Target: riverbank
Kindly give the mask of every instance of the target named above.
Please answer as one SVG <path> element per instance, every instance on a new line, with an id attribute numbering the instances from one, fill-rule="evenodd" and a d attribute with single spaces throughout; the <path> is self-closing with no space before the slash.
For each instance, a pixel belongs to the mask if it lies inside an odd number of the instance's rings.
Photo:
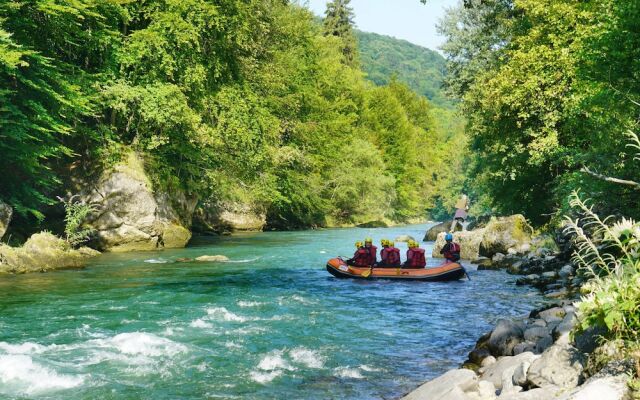
<path id="1" fill-rule="evenodd" d="M 591 329 L 575 334 L 578 318 L 576 311 L 581 286 L 587 280 L 578 273 L 570 258 L 572 253 L 570 240 L 561 232 L 556 232 L 551 248 L 535 245 L 531 251 L 519 254 L 514 251 L 494 254 L 492 258 L 480 256 L 475 262 L 479 264 L 478 271 L 503 270 L 513 275 L 523 275 L 515 281 L 517 286 L 528 285 L 538 288 L 549 299 L 564 299 L 534 310 L 524 319 L 501 319 L 491 331 L 479 338 L 467 361 L 459 367 L 427 382 L 405 396 L 403 400 L 567 400 L 620 400 L 630 398 L 630 390 L 627 383 L 637 372 L 636 361 L 613 342 L 601 345 L 599 339 L 601 332 Z M 473 231 L 460 234 L 467 238 L 482 235 L 484 232 Z M 550 243 L 548 238 L 533 238 L 532 243 Z"/>

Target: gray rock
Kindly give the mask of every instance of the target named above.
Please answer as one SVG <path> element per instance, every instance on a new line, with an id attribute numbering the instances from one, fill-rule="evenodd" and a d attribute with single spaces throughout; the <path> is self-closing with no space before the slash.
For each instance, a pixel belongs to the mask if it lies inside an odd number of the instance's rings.
<path id="1" fill-rule="evenodd" d="M 566 313 L 562 307 L 555 307 L 539 312 L 538 317 L 543 319 L 548 324 L 553 321 L 562 321 L 566 314 Z"/>
<path id="2" fill-rule="evenodd" d="M 528 384 L 533 387 L 557 386 L 563 389 L 571 389 L 578 385 L 580 375 L 584 367 L 585 359 L 582 353 L 577 349 L 568 345 L 556 345 L 552 346 L 543 353 L 541 357 L 532 362 L 527 375 Z"/>
<path id="3" fill-rule="evenodd" d="M 579 387 L 559 398 L 559 400 L 619 400 L 626 399 L 629 391 L 627 384 L 628 379 L 627 375 L 622 374 L 617 376 L 611 376 L 589 380 Z"/>
<path id="4" fill-rule="evenodd" d="M 550 332 L 546 327 L 534 326 L 527 328 L 524 333 L 524 339 L 528 341 L 534 342 L 538 340 L 540 338 L 547 336 L 549 336 Z"/>
<path id="5" fill-rule="evenodd" d="M 547 325 L 546 321 L 545 321 L 542 319 L 535 319 L 531 324 L 531 326 L 539 326 L 546 327 Z"/>
<path id="6" fill-rule="evenodd" d="M 548 333 L 547 335 L 540 338 L 536 341 L 536 343 L 535 352 L 538 354 L 542 353 L 553 345 L 554 342 L 552 336 Z"/>
<path id="7" fill-rule="evenodd" d="M 478 265 L 478 269 L 481 270 L 486 270 L 491 269 L 492 264 L 492 260 L 490 258 L 486 257 L 480 257 L 472 262 L 473 265 L 474 264 Z"/>
<path id="8" fill-rule="evenodd" d="M 481 365 L 482 368 L 486 368 L 496 363 L 497 362 L 496 358 L 492 356 L 488 356 L 482 360 Z"/>
<path id="9" fill-rule="evenodd" d="M 435 225 L 428 229 L 424 236 L 423 241 L 436 241 L 439 234 L 449 232 L 450 228 L 451 228 L 452 220 L 448 220 Z M 459 224 L 456 224 L 456 231 L 462 230 Z"/>
<path id="10" fill-rule="evenodd" d="M 518 214 L 512 216 L 497 218 L 492 218 L 484 229 L 484 233 L 481 241 L 479 250 L 481 255 L 490 257 L 497 253 L 506 254 L 510 248 L 518 249 L 531 242 L 531 236 L 533 233 L 533 229 L 527 222 L 523 215 Z"/>
<path id="11" fill-rule="evenodd" d="M 525 385 L 527 381 L 526 376 L 531 364 L 530 362 L 525 361 L 518 365 L 514 372 L 512 376 L 512 380 L 513 384 L 521 387 Z"/>
<path id="12" fill-rule="evenodd" d="M 408 235 L 401 235 L 395 238 L 395 242 L 404 242 L 415 241 L 415 240 L 412 236 Z"/>
<path id="13" fill-rule="evenodd" d="M 451 370 L 444 374 L 424 384 L 403 398 L 403 400 L 447 399 L 464 399 L 464 391 L 475 388 L 477 384 L 478 380 L 476 375 L 473 371 L 465 369 L 458 369 L 456 370 Z"/>
<path id="14" fill-rule="evenodd" d="M 569 293 L 568 289 L 566 288 L 562 288 L 558 290 L 554 290 L 546 292 L 545 291 L 545 296 L 549 298 L 559 299 L 568 297 Z"/>
<path id="15" fill-rule="evenodd" d="M 522 325 L 508 320 L 503 319 L 499 320 L 497 325 L 491 333 L 488 342 L 488 347 L 492 354 L 496 356 L 509 355 L 513 355 L 513 348 L 524 339 Z"/>
<path id="16" fill-rule="evenodd" d="M 170 193 L 154 192 L 152 183 L 146 174 L 142 160 L 138 155 L 132 152 L 128 154 L 124 161 L 107 171 L 94 182 L 79 182 L 80 199 L 86 203 L 94 206 L 97 210 L 88 219 L 87 224 L 97 230 L 97 238 L 94 244 L 101 249 L 111 251 L 153 250 L 159 247 L 173 248 L 184 247 L 191 237 L 191 232 L 187 229 L 191 224 L 191 220 L 196 203 L 196 198 L 189 198 L 177 191 Z"/>
<path id="17" fill-rule="evenodd" d="M 3 237 L 9 225 L 12 218 L 13 210 L 11 207 L 0 200 L 0 240 Z"/>
<path id="18" fill-rule="evenodd" d="M 536 344 L 534 343 L 525 341 L 525 342 L 518 343 L 514 348 L 513 351 L 514 355 L 518 355 L 525 352 L 535 352 L 536 350 Z"/>
<path id="19" fill-rule="evenodd" d="M 546 279 L 555 279 L 558 275 L 556 271 L 546 271 L 548 272 L 543 272 L 541 276 Z"/>
<path id="20" fill-rule="evenodd" d="M 572 265 L 568 264 L 564 266 L 558 271 L 559 276 L 565 278 L 569 277 L 569 276 L 573 275 L 574 269 Z"/>
<path id="21" fill-rule="evenodd" d="M 215 198 L 211 198 L 204 201 L 200 202 L 195 212 L 193 220 L 193 230 L 203 234 L 243 232 L 251 232 L 262 231 L 266 224 L 266 211 L 262 208 L 252 204 L 239 201 L 221 201 Z"/>
<path id="22" fill-rule="evenodd" d="M 523 392 L 516 392 L 508 393 L 499 397 L 499 400 L 549 400 L 554 397 L 555 391 L 548 388 L 536 388 Z"/>
<path id="23" fill-rule="evenodd" d="M 497 389 L 502 389 L 506 371 L 508 378 L 510 380 L 517 367 L 521 364 L 526 362 L 530 364 L 539 357 L 530 352 L 526 352 L 515 356 L 508 356 L 499 358 L 496 363 L 486 368 L 481 370 L 481 379 L 492 382 Z"/>

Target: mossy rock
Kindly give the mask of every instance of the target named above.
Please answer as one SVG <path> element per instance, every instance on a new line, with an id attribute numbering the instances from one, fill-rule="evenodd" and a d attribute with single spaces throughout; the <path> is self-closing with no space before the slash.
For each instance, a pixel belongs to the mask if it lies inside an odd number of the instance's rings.
<path id="1" fill-rule="evenodd" d="M 15 273 L 42 272 L 59 269 L 80 268 L 84 266 L 87 259 L 100 253 L 85 248 L 78 250 L 72 249 L 66 241 L 48 232 L 42 232 L 32 235 L 22 247 L 13 247 L 6 245 L 0 245 L 0 272 Z"/>
<path id="2" fill-rule="evenodd" d="M 358 226 L 356 227 L 363 228 L 385 228 L 389 226 L 386 222 L 378 220 L 374 220 L 376 221 L 371 221 L 356 225 Z"/>
<path id="3" fill-rule="evenodd" d="M 524 216 L 520 214 L 507 217 L 492 218 L 484 229 L 483 227 L 484 232 L 482 240 L 480 244 L 479 253 L 481 256 L 490 257 L 498 253 L 507 254 L 514 251 L 519 252 L 530 247 L 531 238 L 533 234 L 533 229 L 527 222 Z"/>

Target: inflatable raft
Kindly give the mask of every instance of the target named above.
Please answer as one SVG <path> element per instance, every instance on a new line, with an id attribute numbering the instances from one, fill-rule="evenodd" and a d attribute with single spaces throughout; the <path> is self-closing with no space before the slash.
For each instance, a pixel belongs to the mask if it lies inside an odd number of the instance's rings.
<path id="1" fill-rule="evenodd" d="M 461 279 L 466 273 L 465 269 L 460 264 L 451 262 L 443 264 L 437 267 L 420 269 L 355 267 L 347 265 L 343 259 L 339 258 L 334 258 L 329 260 L 326 266 L 328 272 L 338 278 L 373 279 L 386 279 L 409 280 L 439 282 L 440 281 L 452 281 Z"/>

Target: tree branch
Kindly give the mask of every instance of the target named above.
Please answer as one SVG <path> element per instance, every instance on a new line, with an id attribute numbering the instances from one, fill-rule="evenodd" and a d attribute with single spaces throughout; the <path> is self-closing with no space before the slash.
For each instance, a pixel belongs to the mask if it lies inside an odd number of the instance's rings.
<path id="1" fill-rule="evenodd" d="M 587 166 L 582 167 L 581 171 L 601 180 L 609 182 L 633 187 L 638 190 L 640 190 L 640 183 L 633 181 L 620 179 L 603 175 L 590 170 Z"/>

